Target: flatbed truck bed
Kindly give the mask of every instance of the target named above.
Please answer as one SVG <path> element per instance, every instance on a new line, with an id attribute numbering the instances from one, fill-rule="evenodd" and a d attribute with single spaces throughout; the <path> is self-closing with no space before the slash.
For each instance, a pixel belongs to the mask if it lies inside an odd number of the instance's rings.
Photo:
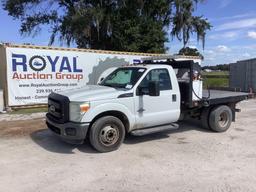
<path id="1" fill-rule="evenodd" d="M 221 103 L 238 102 L 247 99 L 249 95 L 249 93 L 241 92 L 226 91 L 220 90 L 215 90 L 209 89 L 211 90 L 203 90 L 203 98 L 207 101 L 209 105 L 219 104 Z"/>

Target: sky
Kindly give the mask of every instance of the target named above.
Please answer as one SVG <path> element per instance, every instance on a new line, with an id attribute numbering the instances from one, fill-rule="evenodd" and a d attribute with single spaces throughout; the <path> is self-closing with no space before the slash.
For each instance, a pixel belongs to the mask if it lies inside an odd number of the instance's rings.
<path id="1" fill-rule="evenodd" d="M 192 36 L 188 45 L 189 47 L 198 49 L 204 56 L 203 66 L 221 64 L 232 63 L 241 60 L 252 58 L 256 58 L 256 0 L 206 0 L 202 3 L 198 4 L 197 8 L 194 14 L 200 16 L 202 15 L 208 19 L 213 27 L 212 27 L 211 31 L 208 31 L 206 37 L 206 44 L 204 49 L 202 48 L 202 44 L 197 42 L 196 36 Z M 34 36 L 23 36 L 19 33 L 20 21 L 16 20 L 9 16 L 6 11 L 0 8 L 0 42 L 6 42 L 18 44 L 27 43 L 38 45 L 48 45 L 49 39 L 51 34 L 47 26 L 42 28 L 38 35 Z M 169 42 L 165 44 L 168 49 L 168 53 L 173 54 L 177 53 L 179 49 L 183 46 L 179 41 L 170 37 Z M 65 47 L 67 46 L 57 42 L 53 46 L 61 46 Z"/>

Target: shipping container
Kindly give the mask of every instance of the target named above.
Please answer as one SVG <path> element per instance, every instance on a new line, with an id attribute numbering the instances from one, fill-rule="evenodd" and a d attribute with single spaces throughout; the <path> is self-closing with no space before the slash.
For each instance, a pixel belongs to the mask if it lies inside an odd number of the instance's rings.
<path id="1" fill-rule="evenodd" d="M 230 64 L 230 83 L 229 81 L 230 88 L 239 90 L 245 92 L 256 92 L 256 58 L 252 59 L 250 59 L 246 60 L 238 61 L 235 63 Z"/>

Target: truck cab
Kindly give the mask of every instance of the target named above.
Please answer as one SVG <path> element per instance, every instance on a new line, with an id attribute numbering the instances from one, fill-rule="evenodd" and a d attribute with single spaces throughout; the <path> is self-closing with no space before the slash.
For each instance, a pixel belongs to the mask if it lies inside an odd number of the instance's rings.
<path id="1" fill-rule="evenodd" d="M 210 121 L 208 118 L 210 114 L 210 100 L 194 97 L 198 95 L 193 88 L 195 80 L 201 80 L 192 74 L 195 70 L 193 61 L 180 62 L 172 61 L 155 63 L 146 61 L 144 63 L 135 65 L 129 65 L 117 68 L 97 85 L 88 85 L 80 89 L 70 90 L 58 93 L 50 93 L 48 100 L 48 112 L 46 116 L 46 122 L 49 129 L 55 134 L 64 140 L 71 143 L 83 143 L 87 137 L 95 149 L 101 152 L 107 152 L 115 150 L 119 147 L 128 133 L 138 136 L 161 131 L 179 128 L 176 123 L 183 114 L 189 114 L 200 118 L 206 115 L 206 121 L 205 125 L 209 125 Z M 188 79 L 179 77 L 178 69 L 183 66 L 183 69 L 188 69 Z M 231 122 L 233 108 L 228 109 L 225 118 Z M 222 130 L 226 129 L 230 126 L 229 121 Z M 223 103 L 216 102 L 213 106 L 218 106 Z M 244 99 L 241 97 L 233 102 L 237 102 Z"/>

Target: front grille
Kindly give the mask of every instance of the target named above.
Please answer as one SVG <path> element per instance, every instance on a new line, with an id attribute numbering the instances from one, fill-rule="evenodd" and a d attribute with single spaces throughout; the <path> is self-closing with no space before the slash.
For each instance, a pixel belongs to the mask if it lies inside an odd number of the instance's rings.
<path id="1" fill-rule="evenodd" d="M 48 103 L 48 112 L 53 116 L 59 119 L 63 118 L 62 117 L 62 112 L 61 103 L 58 102 L 60 101 L 57 101 L 51 98 L 49 98 Z"/>
<path id="2" fill-rule="evenodd" d="M 48 128 L 57 134 L 61 135 L 59 134 L 61 134 L 61 130 L 53 125 L 47 122 L 46 123 Z"/>
<path id="3" fill-rule="evenodd" d="M 69 119 L 69 101 L 68 97 L 54 93 L 51 93 L 48 98 L 48 114 L 52 117 L 50 118 L 60 123 L 64 123 L 68 121 Z"/>

